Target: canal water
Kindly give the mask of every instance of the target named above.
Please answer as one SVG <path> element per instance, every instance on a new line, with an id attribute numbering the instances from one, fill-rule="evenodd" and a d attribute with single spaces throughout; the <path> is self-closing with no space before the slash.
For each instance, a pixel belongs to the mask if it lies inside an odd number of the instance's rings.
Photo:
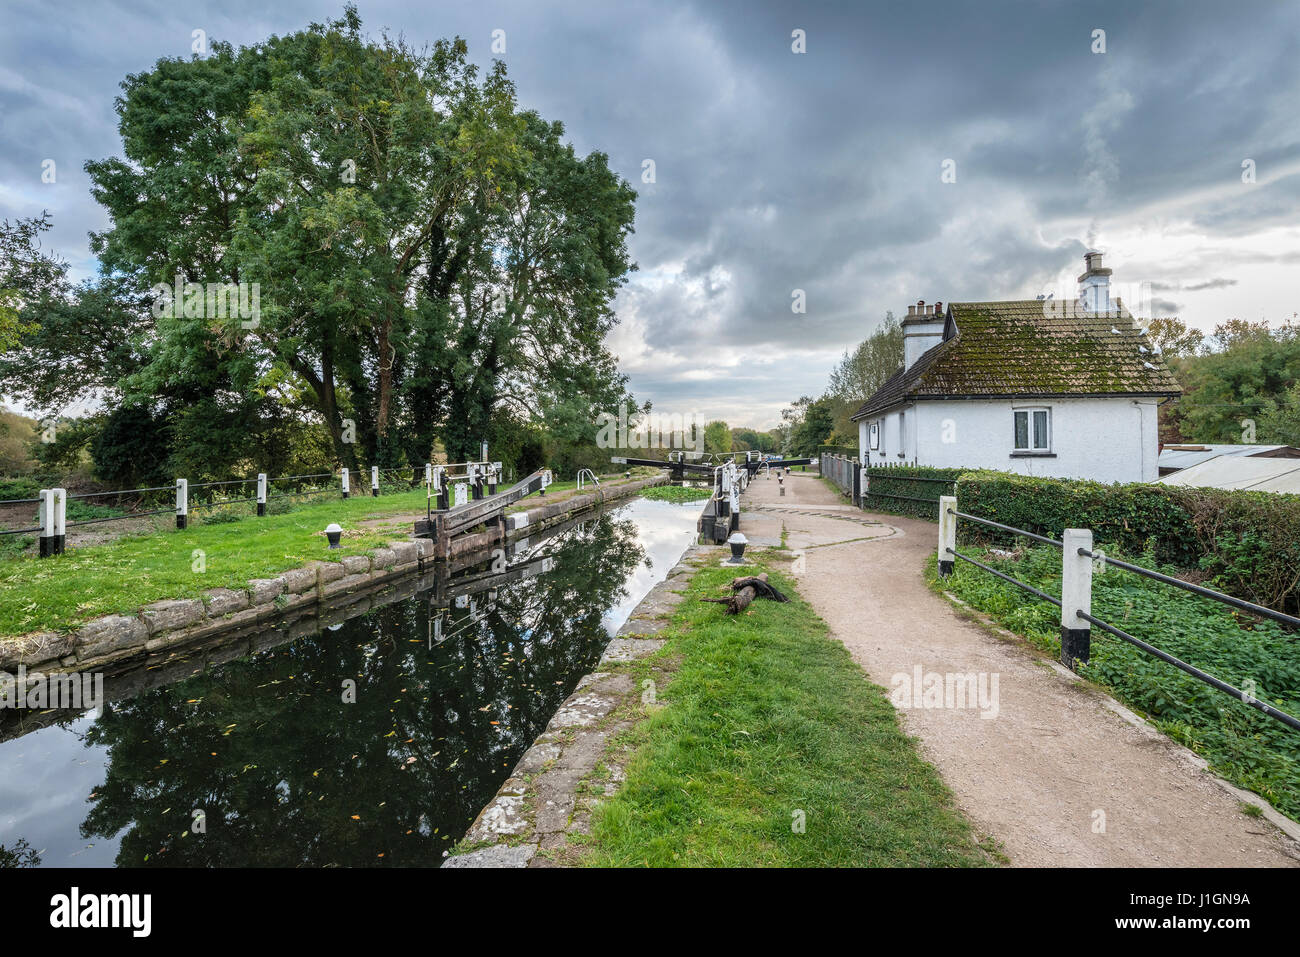
<path id="1" fill-rule="evenodd" d="M 699 507 L 639 499 L 514 548 L 508 569 L 489 564 L 342 622 L 292 638 L 270 632 L 255 642 L 265 650 L 215 666 L 166 664 L 179 679 L 106 704 L 101 710 L 43 725 L 40 716 L 6 714 L 0 751 L 0 866 L 438 866 L 579 680 L 597 664 L 607 642 L 653 585 L 663 579 L 694 539 Z"/>

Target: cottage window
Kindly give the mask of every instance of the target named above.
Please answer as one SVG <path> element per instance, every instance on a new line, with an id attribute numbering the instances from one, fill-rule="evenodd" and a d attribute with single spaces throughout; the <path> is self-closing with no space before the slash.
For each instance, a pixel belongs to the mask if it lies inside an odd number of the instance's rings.
<path id="1" fill-rule="evenodd" d="M 869 428 L 870 441 L 869 448 L 872 452 L 879 450 L 880 440 L 880 427 L 878 422 L 871 422 Z"/>
<path id="2" fill-rule="evenodd" d="M 1014 452 L 1046 452 L 1050 450 L 1050 409 L 1020 409 L 1013 411 L 1014 425 Z"/>

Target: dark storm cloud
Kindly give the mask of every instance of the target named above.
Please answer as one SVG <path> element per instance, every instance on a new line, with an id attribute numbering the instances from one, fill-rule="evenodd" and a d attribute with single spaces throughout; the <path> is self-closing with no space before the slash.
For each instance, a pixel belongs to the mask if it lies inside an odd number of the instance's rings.
<path id="1" fill-rule="evenodd" d="M 771 425 L 782 402 L 823 388 L 828 365 L 892 311 L 918 299 L 969 300 L 1031 294 L 1076 269 L 1085 246 L 1122 226 L 1158 229 L 1167 217 L 1223 240 L 1225 247 L 1177 259 L 1145 247 L 1132 277 L 1195 293 L 1238 281 L 1207 270 L 1263 261 L 1230 240 L 1295 223 L 1300 203 L 1300 10 L 1295 4 L 1191 2 L 1156 4 L 690 3 L 360 3 L 367 30 L 400 32 L 416 46 L 456 33 L 467 38 L 473 58 L 486 64 L 493 29 L 506 30 L 506 62 L 524 104 L 562 122 L 579 151 L 601 150 L 640 193 L 632 250 L 640 268 L 618 301 L 624 324 L 610 341 L 624 356 L 636 394 L 661 406 L 712 408 Z M 85 232 L 106 225 L 87 191 L 82 162 L 120 152 L 111 105 L 121 78 L 164 56 L 188 56 L 192 30 L 243 44 L 339 15 L 342 3 L 67 4 L 11 10 L 0 48 L 0 215 L 54 211 L 57 248 L 88 272 Z M 39 181 L 44 158 L 58 159 L 58 183 Z M 1281 247 L 1265 256 L 1280 269 L 1297 251 Z M 1106 54 L 1091 53 L 1093 29 L 1106 30 Z M 807 53 L 790 52 L 794 29 L 806 30 Z M 1258 183 L 1241 183 L 1245 159 L 1255 160 Z M 806 294 L 807 314 L 790 311 L 795 289 Z M 955 161 L 956 183 L 940 182 L 943 161 Z M 640 180 L 645 159 L 655 162 L 656 182 Z"/>

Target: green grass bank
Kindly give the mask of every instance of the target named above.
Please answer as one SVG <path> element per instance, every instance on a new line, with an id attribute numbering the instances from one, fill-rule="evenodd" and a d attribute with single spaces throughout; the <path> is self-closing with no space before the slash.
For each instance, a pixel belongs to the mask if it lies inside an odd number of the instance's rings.
<path id="1" fill-rule="evenodd" d="M 995 857 L 981 849 L 936 771 L 919 756 L 914 741 L 904 734 L 884 690 L 872 683 L 782 574 L 772 572 L 772 581 L 793 598 L 787 605 L 757 600 L 744 615 L 732 616 L 698 598 L 722 595 L 737 569 L 719 566 L 698 571 L 666 634 L 668 642 L 656 657 L 674 659 L 677 671 L 657 697 L 666 707 L 654 709 L 619 740 L 635 745 L 622 788 L 599 806 L 578 861 L 589 866 L 978 866 L 992 863 Z M 768 567 L 754 563 L 744 571 L 754 575 Z M 648 673 L 650 658 L 638 666 Z"/>

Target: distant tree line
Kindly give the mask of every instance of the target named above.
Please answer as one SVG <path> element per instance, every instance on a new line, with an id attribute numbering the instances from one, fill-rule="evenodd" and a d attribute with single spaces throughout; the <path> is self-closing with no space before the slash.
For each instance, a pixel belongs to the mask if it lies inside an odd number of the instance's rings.
<path id="1" fill-rule="evenodd" d="M 1188 327 L 1179 319 L 1155 319 L 1147 332 L 1161 350 L 1184 391 L 1183 396 L 1161 408 L 1161 439 L 1167 443 L 1283 444 L 1300 447 L 1300 328 L 1288 321 L 1273 329 L 1267 321 L 1252 321 L 1235 318 L 1217 325 L 1209 335 Z"/>

